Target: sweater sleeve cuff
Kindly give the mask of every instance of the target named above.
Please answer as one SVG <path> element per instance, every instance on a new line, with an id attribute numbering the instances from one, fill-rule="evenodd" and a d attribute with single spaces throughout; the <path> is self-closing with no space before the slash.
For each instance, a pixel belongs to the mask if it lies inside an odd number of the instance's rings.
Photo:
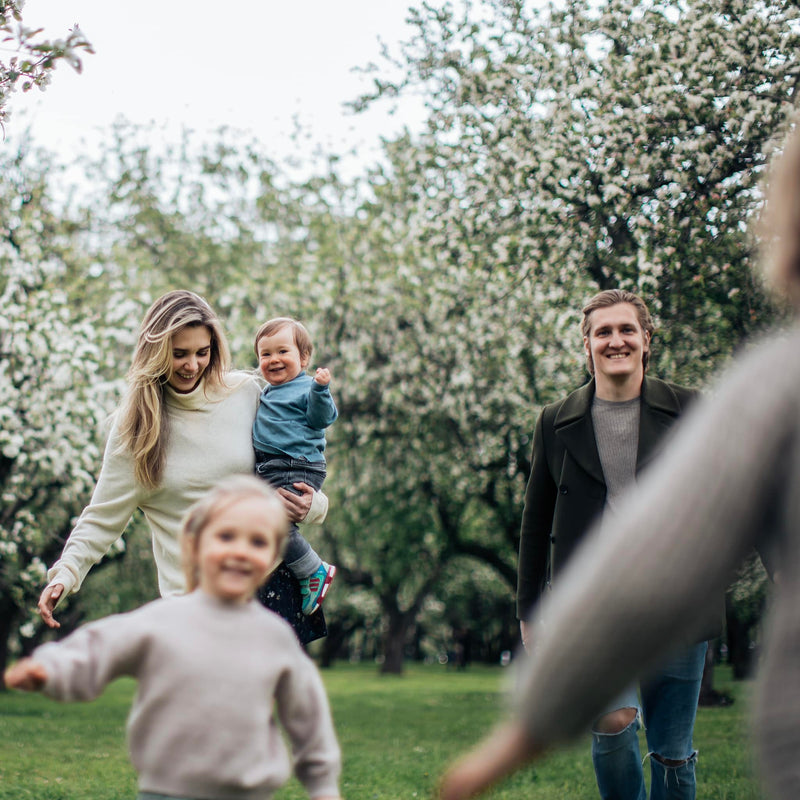
<path id="1" fill-rule="evenodd" d="M 323 524 L 327 515 L 329 502 L 327 497 L 322 491 L 315 491 L 312 497 L 311 505 L 305 519 L 303 521 L 304 524 Z"/>
<path id="2" fill-rule="evenodd" d="M 58 608 L 67 596 L 77 591 L 80 587 L 80 583 L 75 574 L 63 565 L 55 565 L 48 571 L 47 576 L 48 580 L 47 587 L 57 584 L 63 585 L 64 589 L 55 607 Z"/>

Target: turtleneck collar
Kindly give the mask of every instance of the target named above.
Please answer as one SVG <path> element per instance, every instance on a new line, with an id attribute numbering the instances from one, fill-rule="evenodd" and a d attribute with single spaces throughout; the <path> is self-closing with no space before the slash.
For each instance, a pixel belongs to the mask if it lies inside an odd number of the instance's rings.
<path id="1" fill-rule="evenodd" d="M 165 398 L 167 405 L 176 408 L 188 410 L 196 410 L 204 408 L 210 403 L 218 402 L 228 396 L 231 392 L 235 391 L 252 378 L 251 374 L 241 371 L 226 373 L 224 385 L 215 390 L 208 391 L 204 376 L 191 392 L 185 393 L 176 392 L 170 384 L 165 384 Z"/>
<path id="2" fill-rule="evenodd" d="M 189 410 L 195 410 L 203 407 L 209 403 L 212 398 L 208 397 L 206 393 L 205 379 L 201 378 L 200 382 L 191 392 L 185 393 L 179 393 L 169 384 L 165 384 L 165 398 L 167 405 L 178 408 Z"/>

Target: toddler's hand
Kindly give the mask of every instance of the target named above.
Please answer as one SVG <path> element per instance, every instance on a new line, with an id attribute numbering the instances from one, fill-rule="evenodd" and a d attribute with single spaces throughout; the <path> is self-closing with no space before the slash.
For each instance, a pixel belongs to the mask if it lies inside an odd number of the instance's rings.
<path id="1" fill-rule="evenodd" d="M 9 688 L 17 689 L 25 691 L 37 691 L 43 688 L 47 681 L 47 673 L 42 665 L 29 658 L 23 658 L 5 671 L 4 676 L 5 685 Z"/>
<path id="2" fill-rule="evenodd" d="M 330 371 L 326 368 L 317 368 L 315 372 L 314 381 L 321 385 L 328 385 L 331 380 L 331 375 Z"/>

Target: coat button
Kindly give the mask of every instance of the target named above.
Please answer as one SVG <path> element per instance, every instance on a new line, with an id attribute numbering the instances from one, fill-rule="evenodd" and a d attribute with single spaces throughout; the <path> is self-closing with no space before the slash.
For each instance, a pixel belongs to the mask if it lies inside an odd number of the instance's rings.
<path id="1" fill-rule="evenodd" d="M 554 535 L 550 535 L 550 541 L 551 543 L 555 543 L 556 541 L 556 536 Z"/>
<path id="2" fill-rule="evenodd" d="M 569 494 L 568 493 L 568 487 L 566 486 L 560 486 L 559 489 L 559 493 L 563 495 Z"/>

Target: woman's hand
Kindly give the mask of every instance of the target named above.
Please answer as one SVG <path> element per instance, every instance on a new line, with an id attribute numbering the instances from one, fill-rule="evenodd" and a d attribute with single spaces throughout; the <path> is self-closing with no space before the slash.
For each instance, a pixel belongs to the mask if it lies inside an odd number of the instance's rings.
<path id="1" fill-rule="evenodd" d="M 47 681 L 47 673 L 44 667 L 40 664 L 29 658 L 23 658 L 4 672 L 4 680 L 6 687 L 26 691 L 37 691 L 43 688 Z"/>
<path id="2" fill-rule="evenodd" d="M 48 586 L 43 590 L 38 603 L 38 609 L 41 616 L 46 625 L 52 628 L 60 628 L 60 623 L 55 620 L 53 616 L 53 612 L 57 603 L 63 594 L 64 588 L 62 584 L 57 583 Z"/>
<path id="3" fill-rule="evenodd" d="M 524 730 L 519 723 L 509 722 L 498 727 L 471 752 L 465 755 L 446 772 L 439 786 L 438 796 L 439 800 L 467 800 L 481 794 L 498 781 L 509 775 L 536 758 L 542 751 L 527 738 Z"/>
<path id="4" fill-rule="evenodd" d="M 306 517 L 311 506 L 313 496 L 315 491 L 312 487 L 305 483 L 299 482 L 292 485 L 303 494 L 298 495 L 285 488 L 278 488 L 277 492 L 280 496 L 283 502 L 289 520 L 293 522 L 302 522 Z"/>

